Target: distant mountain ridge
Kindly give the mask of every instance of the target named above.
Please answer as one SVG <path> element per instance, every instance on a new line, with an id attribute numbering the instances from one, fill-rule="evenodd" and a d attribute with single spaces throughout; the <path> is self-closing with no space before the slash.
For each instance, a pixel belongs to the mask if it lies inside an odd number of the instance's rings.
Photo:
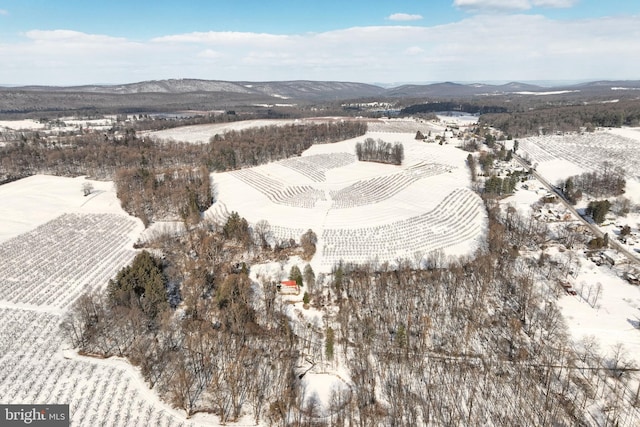
<path id="1" fill-rule="evenodd" d="M 487 96 L 508 96 L 513 97 L 546 95 L 573 99 L 590 98 L 601 99 L 640 98 L 640 81 L 600 81 L 553 87 L 545 87 L 527 83 L 513 82 L 502 84 L 473 83 L 467 84 L 448 82 L 428 84 L 408 84 L 387 88 L 370 84 L 354 82 L 297 80 L 263 82 L 207 80 L 195 79 L 166 79 L 114 85 L 89 85 L 62 87 L 56 86 L 44 86 L 0 87 L 0 113 L 21 114 L 36 112 L 82 110 L 136 112 L 140 111 L 201 110 L 255 105 L 302 104 L 384 99 L 393 100 L 403 99 L 422 100 L 456 100 Z"/>
<path id="2" fill-rule="evenodd" d="M 256 82 L 242 81 L 235 82 L 229 81 L 190 79 L 167 79 L 116 85 L 89 85 L 62 87 L 58 86 L 34 86 L 12 87 L 7 89 L 16 90 L 51 92 L 63 92 L 117 94 L 133 94 L 152 93 L 177 94 L 211 92 L 244 94 L 249 95 L 265 95 L 280 99 L 305 99 L 316 100 L 338 98 L 342 99 L 380 95 L 384 92 L 383 88 L 369 84 L 349 82 L 317 81 L 309 81 L 305 80 L 295 81 Z"/>
<path id="3" fill-rule="evenodd" d="M 631 89 L 640 88 L 640 80 L 626 81 L 598 81 L 568 85 L 545 87 L 528 83 L 512 82 L 504 84 L 471 83 L 467 84 L 448 82 L 425 84 L 408 84 L 387 88 L 371 84 L 354 82 L 301 80 L 287 81 L 271 81 L 265 82 L 188 79 L 165 79 L 113 85 L 49 86 L 20 86 L 0 87 L 0 91 L 72 92 L 81 93 L 128 94 L 157 93 L 176 94 L 210 92 L 243 94 L 250 95 L 265 95 L 281 99 L 338 99 L 361 98 L 373 96 L 398 97 L 430 96 L 445 97 L 510 94 L 521 92 L 544 92 L 566 90 L 591 90 L 625 88 Z"/>

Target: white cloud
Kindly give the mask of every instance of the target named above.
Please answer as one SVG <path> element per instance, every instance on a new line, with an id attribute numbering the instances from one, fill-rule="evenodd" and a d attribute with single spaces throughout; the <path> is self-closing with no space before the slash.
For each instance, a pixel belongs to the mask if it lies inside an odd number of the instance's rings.
<path id="1" fill-rule="evenodd" d="M 386 18 L 387 20 L 396 21 L 413 21 L 422 20 L 423 18 L 421 15 L 417 14 L 398 13 L 394 13 Z"/>
<path id="2" fill-rule="evenodd" d="M 232 32 L 214 32 L 175 34 L 144 41 L 64 30 L 48 31 L 33 30 L 26 33 L 20 43 L 0 42 L 0 57 L 11 58 L 0 70 L 0 82 L 8 84 L 52 84 L 117 83 L 166 78 L 193 78 L 255 81 L 307 79 L 313 80 L 386 81 L 570 80 L 595 78 L 634 79 L 640 66 L 640 16 L 555 21 L 540 15 L 517 14 L 508 16 L 473 15 L 459 22 L 435 26 L 401 26 L 357 27 L 325 32 L 287 35 Z"/>
<path id="3" fill-rule="evenodd" d="M 537 7 L 560 8 L 568 8 L 572 7 L 577 4 L 579 0 L 532 0 L 532 5 Z"/>
<path id="4" fill-rule="evenodd" d="M 8 11 L 4 9 L 0 9 L 0 16 L 8 16 L 9 14 L 9 12 Z"/>
<path id="5" fill-rule="evenodd" d="M 126 42 L 126 38 L 121 38 L 104 35 L 89 34 L 70 30 L 49 30 L 45 31 L 39 30 L 32 30 L 25 33 L 26 37 L 34 41 L 42 43 L 52 42 L 59 43 L 72 43 L 76 44 L 81 43 L 117 43 Z"/>
<path id="6" fill-rule="evenodd" d="M 163 36 L 152 39 L 153 42 L 164 43 L 164 42 L 187 43 L 194 43 L 215 44 L 219 43 L 230 44 L 261 44 L 268 45 L 275 42 L 286 40 L 288 36 L 263 33 L 233 32 L 219 32 L 211 31 L 209 32 L 197 32 L 174 35 Z"/>
<path id="7" fill-rule="evenodd" d="M 478 10 L 525 10 L 531 7 L 529 0 L 454 0 L 454 6 L 463 9 L 475 11 Z"/>
<path id="8" fill-rule="evenodd" d="M 418 46 L 412 46 L 404 50 L 405 53 L 409 55 L 417 55 L 422 54 L 425 52 L 424 49 Z"/>
<path id="9" fill-rule="evenodd" d="M 205 49 L 196 55 L 200 58 L 213 59 L 217 59 L 222 57 L 224 55 L 219 52 L 211 49 Z"/>
<path id="10" fill-rule="evenodd" d="M 577 4 L 578 0 L 454 0 L 453 4 L 458 8 L 473 11 L 493 10 L 512 11 L 519 11 L 528 10 L 534 7 L 553 8 L 568 8 Z"/>

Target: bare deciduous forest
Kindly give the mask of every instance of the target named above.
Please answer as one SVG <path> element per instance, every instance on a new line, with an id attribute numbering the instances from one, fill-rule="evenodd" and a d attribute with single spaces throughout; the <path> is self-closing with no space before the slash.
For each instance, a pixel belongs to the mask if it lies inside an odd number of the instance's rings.
<path id="1" fill-rule="evenodd" d="M 400 143 L 389 143 L 379 139 L 368 138 L 362 143 L 356 143 L 356 155 L 359 161 L 366 161 L 375 162 L 398 165 L 402 164 L 404 157 L 404 146 Z"/>
<path id="2" fill-rule="evenodd" d="M 411 105 L 402 109 L 400 114 L 408 116 L 415 114 L 425 115 L 436 111 L 462 111 L 473 114 L 479 114 L 479 124 L 495 128 L 514 138 L 562 132 L 592 131 L 598 127 L 640 126 L 640 103 L 633 99 L 622 99 L 613 103 L 595 101 L 588 97 L 572 99 L 566 99 L 562 97 L 548 97 L 545 102 L 526 96 L 495 96 L 479 101 L 460 100 L 456 101 L 443 101 Z"/>
<path id="3" fill-rule="evenodd" d="M 364 265 L 338 265 L 331 276 L 309 284 L 307 302 L 330 314 L 323 330 L 292 326 L 273 282 L 261 282 L 262 293 L 255 293 L 247 276 L 252 263 L 302 252 L 302 248 L 292 247 L 279 253 L 264 245 L 259 235 L 246 227 L 202 223 L 179 239 L 163 238 L 149 244 L 150 250 L 159 250 L 165 256 L 161 264 L 172 306 L 181 301 L 179 312 L 164 303 L 151 311 L 137 295 L 123 301 L 96 293 L 80 299 L 63 325 L 75 345 L 83 352 L 102 356 L 121 355 L 140 367 L 150 387 L 155 388 L 167 401 L 191 414 L 201 411 L 214 412 L 223 422 L 236 420 L 246 410 L 272 425 L 550 425 L 581 425 L 589 423 L 587 407 L 600 399 L 607 399 L 612 422 L 629 416 L 627 362 L 622 355 L 613 368 L 604 368 L 593 344 L 577 351 L 569 345 L 559 308 L 534 284 L 541 274 L 551 278 L 565 278 L 568 267 L 520 255 L 521 248 L 537 249 L 548 240 L 546 225 L 512 212 L 504 218 L 488 199 L 490 223 L 487 247 L 470 258 L 446 259 L 439 253 L 430 254 L 427 269 L 415 269 L 408 259 L 397 269 Z M 333 390 L 329 417 L 320 417 L 302 382 L 301 363 L 304 359 L 328 371 L 339 365 L 347 366 L 353 385 L 347 389 Z M 243 219 L 233 215 L 234 225 Z"/>
<path id="4" fill-rule="evenodd" d="M 584 130 L 591 131 L 598 127 L 640 126 L 640 105 L 637 101 L 625 100 L 615 103 L 595 103 L 587 105 L 581 103 L 574 105 L 555 105 L 541 106 L 531 109 L 519 109 L 503 113 L 493 113 L 483 114 L 478 122 L 498 129 L 514 138 L 542 134 L 552 134 L 558 132 L 567 132 Z"/>

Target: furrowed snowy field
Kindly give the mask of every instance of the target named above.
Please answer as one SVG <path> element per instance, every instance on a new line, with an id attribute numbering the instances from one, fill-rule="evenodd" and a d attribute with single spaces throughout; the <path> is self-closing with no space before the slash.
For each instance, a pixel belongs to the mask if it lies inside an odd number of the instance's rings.
<path id="1" fill-rule="evenodd" d="M 69 403 L 73 426 L 117 425 L 122 426 L 156 425 L 161 426 L 190 425 L 181 414 L 162 403 L 148 388 L 137 371 L 126 362 L 115 359 L 103 360 L 80 357 L 68 349 L 59 326 L 64 314 L 73 302 L 84 290 L 102 288 L 115 273 L 134 258 L 133 244 L 143 229 L 143 223 L 121 211 L 112 183 L 91 181 L 95 190 L 88 198 L 82 195 L 83 178 L 63 178 L 38 175 L 0 186 L 0 315 L 0 401 L 6 403 L 23 403 L 42 404 Z"/>
<path id="2" fill-rule="evenodd" d="M 315 268 L 326 272 L 338 261 L 361 263 L 393 263 L 402 257 L 417 261 L 434 251 L 441 251 L 447 255 L 469 254 L 482 243 L 486 227 L 486 216 L 481 199 L 470 188 L 469 172 L 465 163 L 467 153 L 452 146 L 416 141 L 414 132 L 408 133 L 369 132 L 363 137 L 331 144 L 314 145 L 299 157 L 280 161 L 256 167 L 211 175 L 218 200 L 205 215 L 221 221 L 232 211 L 236 211 L 254 225 L 263 219 L 269 222 L 274 239 L 298 238 L 308 229 L 312 229 L 319 238 L 317 254 L 312 263 Z M 401 166 L 356 161 L 354 145 L 368 137 L 391 142 L 402 142 L 406 158 Z"/>

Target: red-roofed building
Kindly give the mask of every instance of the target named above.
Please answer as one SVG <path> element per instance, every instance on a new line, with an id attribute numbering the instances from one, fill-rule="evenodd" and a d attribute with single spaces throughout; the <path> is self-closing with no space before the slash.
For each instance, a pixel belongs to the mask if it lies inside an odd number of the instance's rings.
<path id="1" fill-rule="evenodd" d="M 295 280 L 284 280 L 286 281 L 281 281 L 279 288 L 280 292 L 284 294 L 299 294 L 300 290 L 300 289 Z"/>

